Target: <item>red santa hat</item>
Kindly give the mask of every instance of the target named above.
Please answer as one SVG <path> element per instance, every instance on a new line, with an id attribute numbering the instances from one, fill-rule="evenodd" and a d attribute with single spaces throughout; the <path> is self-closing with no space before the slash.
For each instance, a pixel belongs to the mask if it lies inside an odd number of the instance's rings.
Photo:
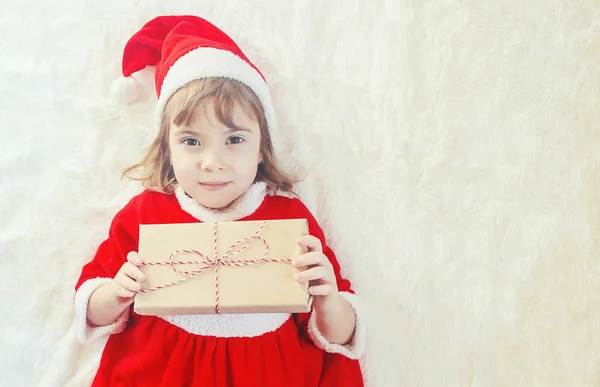
<path id="1" fill-rule="evenodd" d="M 274 148 L 278 142 L 275 113 L 265 78 L 259 70 L 246 56 L 235 42 L 224 32 L 206 20 L 197 16 L 181 16 L 160 16 L 146 23 L 126 44 L 123 55 L 122 70 L 124 78 L 117 79 L 111 86 L 112 93 L 123 102 L 135 102 L 144 92 L 143 78 L 148 71 L 154 71 L 154 82 L 158 101 L 156 111 L 157 123 L 160 123 L 163 111 L 168 100 L 176 91 L 190 81 L 211 77 L 223 77 L 237 80 L 250 87 L 262 103 Z"/>

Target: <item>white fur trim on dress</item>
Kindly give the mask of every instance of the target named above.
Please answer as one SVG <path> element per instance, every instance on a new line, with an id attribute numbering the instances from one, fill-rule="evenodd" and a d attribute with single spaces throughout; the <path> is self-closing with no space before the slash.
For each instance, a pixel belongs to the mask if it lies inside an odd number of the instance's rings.
<path id="1" fill-rule="evenodd" d="M 197 219 L 203 222 L 232 221 L 240 219 L 250 215 L 255 212 L 262 203 L 266 195 L 267 187 L 266 183 L 262 182 L 258 182 L 254 184 L 227 209 L 223 211 L 214 210 L 203 206 L 186 194 L 184 190 L 179 186 L 175 189 L 175 194 L 182 209 Z"/>
<path id="2" fill-rule="evenodd" d="M 345 356 L 351 359 L 358 359 L 364 351 L 366 335 L 362 307 L 359 298 L 354 294 L 347 292 L 340 292 L 340 294 L 351 306 L 355 312 L 356 320 L 356 326 L 352 341 L 345 345 L 335 344 L 327 341 L 318 328 L 316 320 L 316 315 L 313 310 L 308 322 L 308 331 L 309 335 L 316 346 L 329 353 L 337 353 Z"/>
<path id="3" fill-rule="evenodd" d="M 248 86 L 257 96 L 262 103 L 274 148 L 279 149 L 279 138 L 275 112 L 268 87 L 264 79 L 252 66 L 242 59 L 229 51 L 214 48 L 200 47 L 189 52 L 181 57 L 172 65 L 164 79 L 161 88 L 156 110 L 156 122 L 160 123 L 162 119 L 162 114 L 168 100 L 176 91 L 191 81 L 204 78 L 215 77 L 230 78 L 241 82 Z"/>
<path id="4" fill-rule="evenodd" d="M 177 326 L 190 333 L 203 336 L 228 337 L 253 337 L 277 330 L 280 327 L 292 316 L 286 313 L 274 313 L 272 314 L 240 314 L 218 315 L 186 315 L 164 316 L 159 317 Z"/>
<path id="5" fill-rule="evenodd" d="M 119 318 L 113 323 L 108 325 L 95 327 L 90 326 L 87 321 L 87 313 L 88 303 L 92 293 L 98 288 L 112 280 L 109 278 L 96 278 L 85 281 L 76 292 L 74 304 L 75 310 L 76 335 L 78 340 L 84 344 L 90 343 L 99 339 L 113 334 L 123 332 L 129 318 L 130 309 L 126 308 Z"/>

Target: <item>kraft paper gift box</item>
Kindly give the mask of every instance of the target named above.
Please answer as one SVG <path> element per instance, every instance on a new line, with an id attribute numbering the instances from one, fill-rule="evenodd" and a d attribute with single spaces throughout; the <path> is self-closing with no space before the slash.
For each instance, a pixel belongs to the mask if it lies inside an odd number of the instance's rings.
<path id="1" fill-rule="evenodd" d="M 205 223 L 140 225 L 138 253 L 144 263 L 140 268 L 146 276 L 141 292 L 135 295 L 134 311 L 141 315 L 168 315 L 248 313 L 298 313 L 310 311 L 312 298 L 308 293 L 307 284 L 298 283 L 293 276 L 300 271 L 289 262 L 260 262 L 245 266 L 226 266 L 244 260 L 257 261 L 264 257 L 268 246 L 268 260 L 291 259 L 303 253 L 296 240 L 309 233 L 306 219 L 291 219 L 293 220 L 243 221 Z M 215 266 L 215 235 L 217 244 L 217 256 L 222 259 L 222 264 Z M 258 238 L 248 241 L 255 233 L 264 240 Z M 176 273 L 173 268 L 178 270 L 189 274 Z M 217 281 L 218 285 L 218 312 L 217 307 Z M 199 274 L 194 271 L 204 268 Z M 173 267 L 169 263 L 172 255 Z M 192 261 L 197 263 L 180 263 Z"/>

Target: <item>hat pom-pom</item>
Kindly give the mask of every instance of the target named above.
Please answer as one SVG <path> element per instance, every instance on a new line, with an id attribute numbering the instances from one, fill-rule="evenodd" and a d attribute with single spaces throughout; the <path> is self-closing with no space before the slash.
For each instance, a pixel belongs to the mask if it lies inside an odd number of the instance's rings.
<path id="1" fill-rule="evenodd" d="M 135 78 L 131 77 L 120 77 L 112 82 L 110 89 L 112 95 L 117 101 L 129 104 L 138 101 L 144 92 L 143 87 Z"/>

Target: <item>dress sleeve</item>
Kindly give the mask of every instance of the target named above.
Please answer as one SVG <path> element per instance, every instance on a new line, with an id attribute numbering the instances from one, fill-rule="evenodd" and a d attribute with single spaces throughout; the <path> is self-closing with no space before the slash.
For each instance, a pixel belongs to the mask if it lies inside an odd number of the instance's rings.
<path id="1" fill-rule="evenodd" d="M 100 244 L 92 260 L 85 265 L 75 286 L 75 298 L 74 302 L 75 314 L 75 322 L 78 340 L 83 343 L 89 343 L 124 330 L 129 318 L 130 309 L 126 308 L 122 314 L 114 323 L 104 326 L 92 326 L 87 319 L 87 310 L 89 299 L 94 291 L 111 280 L 126 261 L 127 254 L 131 251 L 136 251 L 137 247 L 139 224 L 139 200 L 135 198 L 118 212 L 111 223 L 107 239 Z"/>
<path id="2" fill-rule="evenodd" d="M 351 359 L 357 359 L 362 355 L 365 345 L 365 328 L 363 306 L 358 297 L 352 289 L 350 281 L 344 278 L 341 273 L 341 267 L 334 252 L 328 245 L 323 231 L 314 217 L 305 205 L 298 198 L 291 199 L 290 210 L 288 214 L 289 218 L 306 219 L 308 223 L 309 233 L 320 240 L 323 248 L 323 253 L 327 256 L 333 267 L 335 273 L 337 285 L 341 296 L 349 303 L 355 312 L 356 320 L 356 327 L 353 337 L 350 342 L 344 345 L 336 344 L 327 341 L 319 330 L 316 321 L 314 310 L 310 313 L 300 314 L 296 316 L 296 320 L 309 336 L 314 344 L 318 347 L 329 353 L 335 353 L 343 355 Z"/>

